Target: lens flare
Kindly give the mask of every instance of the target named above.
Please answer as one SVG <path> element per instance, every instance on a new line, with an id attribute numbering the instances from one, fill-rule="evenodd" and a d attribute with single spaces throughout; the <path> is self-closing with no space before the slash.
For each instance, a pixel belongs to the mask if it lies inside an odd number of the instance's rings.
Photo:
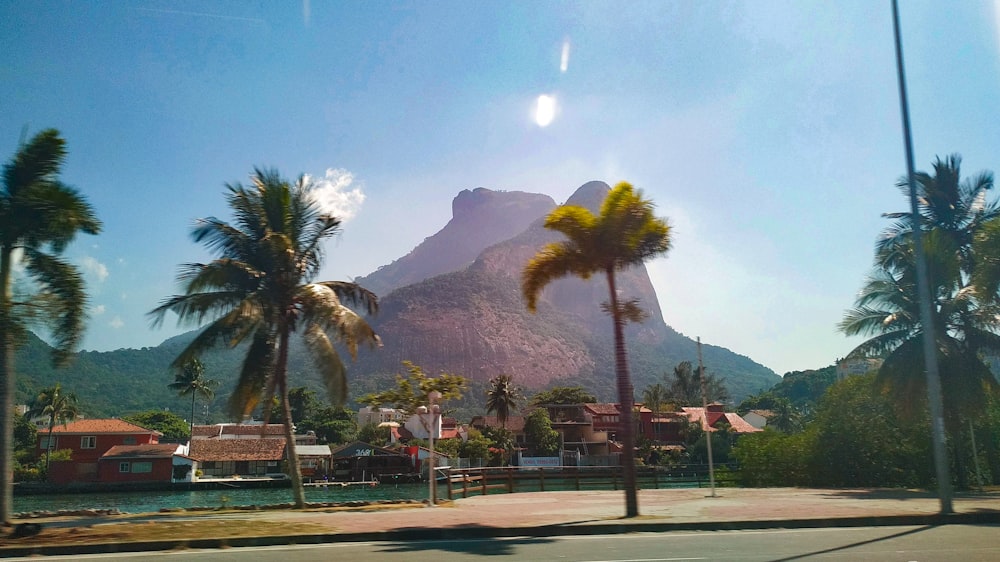
<path id="1" fill-rule="evenodd" d="M 538 126 L 545 127 L 549 125 L 554 119 L 556 112 L 556 99 L 552 96 L 543 94 L 537 97 L 535 112 L 535 121 Z"/>
<path id="2" fill-rule="evenodd" d="M 560 73 L 566 73 L 568 69 L 569 58 L 570 52 L 570 43 L 568 39 L 564 41 L 562 46 L 560 66 Z"/>

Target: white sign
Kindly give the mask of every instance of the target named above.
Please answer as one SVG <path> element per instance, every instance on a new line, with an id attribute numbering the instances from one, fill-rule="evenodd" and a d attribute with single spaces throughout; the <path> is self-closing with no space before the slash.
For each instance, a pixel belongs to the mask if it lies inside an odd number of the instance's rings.
<path id="1" fill-rule="evenodd" d="M 561 461 L 559 457 L 520 457 L 520 465 L 523 467 L 557 467 L 561 465 Z"/>

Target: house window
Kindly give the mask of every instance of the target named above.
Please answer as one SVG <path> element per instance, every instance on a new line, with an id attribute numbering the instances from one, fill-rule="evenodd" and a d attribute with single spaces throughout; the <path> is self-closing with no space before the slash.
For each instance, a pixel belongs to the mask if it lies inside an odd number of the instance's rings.
<path id="1" fill-rule="evenodd" d="M 137 444 L 137 440 L 135 436 L 127 436 L 123 438 L 123 444 L 126 445 L 135 445 Z"/>
<path id="2" fill-rule="evenodd" d="M 132 473 L 152 473 L 152 462 L 147 461 L 145 462 L 134 462 L 132 465 Z"/>
<path id="3" fill-rule="evenodd" d="M 80 449 L 96 449 L 96 436 L 85 436 L 81 438 L 81 442 Z"/>
<path id="4" fill-rule="evenodd" d="M 205 470 L 214 470 L 216 467 L 216 462 L 214 461 L 204 461 L 202 464 L 202 468 Z"/>
<path id="5" fill-rule="evenodd" d="M 130 472 L 130 463 L 128 462 L 120 462 L 119 465 L 119 472 L 122 473 L 126 473 Z"/>
<path id="6" fill-rule="evenodd" d="M 51 439 L 47 436 L 45 436 L 40 438 L 39 447 L 41 449 L 46 450 L 50 448 L 49 444 Z M 56 448 L 55 446 L 57 437 L 51 437 L 52 448 Z"/>

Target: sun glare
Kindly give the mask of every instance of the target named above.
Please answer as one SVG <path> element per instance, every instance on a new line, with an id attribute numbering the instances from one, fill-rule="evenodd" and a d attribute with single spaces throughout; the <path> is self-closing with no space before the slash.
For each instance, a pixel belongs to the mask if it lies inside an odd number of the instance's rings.
<path id="1" fill-rule="evenodd" d="M 535 112 L 535 121 L 538 126 L 545 127 L 549 125 L 554 119 L 556 111 L 556 99 L 552 96 L 543 94 L 537 98 Z"/>

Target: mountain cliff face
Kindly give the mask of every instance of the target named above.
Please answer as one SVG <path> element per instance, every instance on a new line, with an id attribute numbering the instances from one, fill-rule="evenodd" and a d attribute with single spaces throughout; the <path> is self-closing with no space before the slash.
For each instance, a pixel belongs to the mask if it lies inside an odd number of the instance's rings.
<path id="1" fill-rule="evenodd" d="M 458 270 L 468 265 L 484 248 L 518 234 L 530 224 L 555 208 L 555 203 L 549 196 L 515 191 L 495 191 L 480 187 L 473 190 L 463 190 L 454 199 L 452 205 L 453 217 L 443 229 L 425 240 L 404 257 L 400 258 L 370 274 L 355 280 L 363 286 L 381 296 L 401 287 L 441 274 Z"/>
<path id="2" fill-rule="evenodd" d="M 614 391 L 612 322 L 599 306 L 608 299 L 606 279 L 599 274 L 588 280 L 568 278 L 554 282 L 542 293 L 537 314 L 527 313 L 520 291 L 520 275 L 526 263 L 546 244 L 560 240 L 563 235 L 543 228 L 545 211 L 517 234 L 482 249 L 471 263 L 458 270 L 418 280 L 383 297 L 381 313 L 371 321 L 385 343 L 378 352 L 363 355 L 353 369 L 354 373 L 386 373 L 399 371 L 400 361 L 411 360 L 431 372 L 445 371 L 464 375 L 482 383 L 499 374 L 510 374 L 518 385 L 535 390 L 555 384 L 584 384 L 603 398 L 612 399 Z M 637 298 L 649 316 L 644 323 L 628 325 L 626 336 L 636 389 L 661 380 L 661 376 L 682 361 L 695 359 L 694 342 L 670 329 L 664 322 L 654 288 L 643 265 L 618 273 L 621 298 Z M 730 379 L 733 396 L 737 398 L 771 386 L 781 379 L 770 370 L 721 348 L 706 346 L 708 369 Z M 590 182 L 580 187 L 566 203 L 585 207 L 596 213 L 610 188 L 604 182 Z M 448 252 L 448 247 L 439 244 L 436 251 Z"/>

